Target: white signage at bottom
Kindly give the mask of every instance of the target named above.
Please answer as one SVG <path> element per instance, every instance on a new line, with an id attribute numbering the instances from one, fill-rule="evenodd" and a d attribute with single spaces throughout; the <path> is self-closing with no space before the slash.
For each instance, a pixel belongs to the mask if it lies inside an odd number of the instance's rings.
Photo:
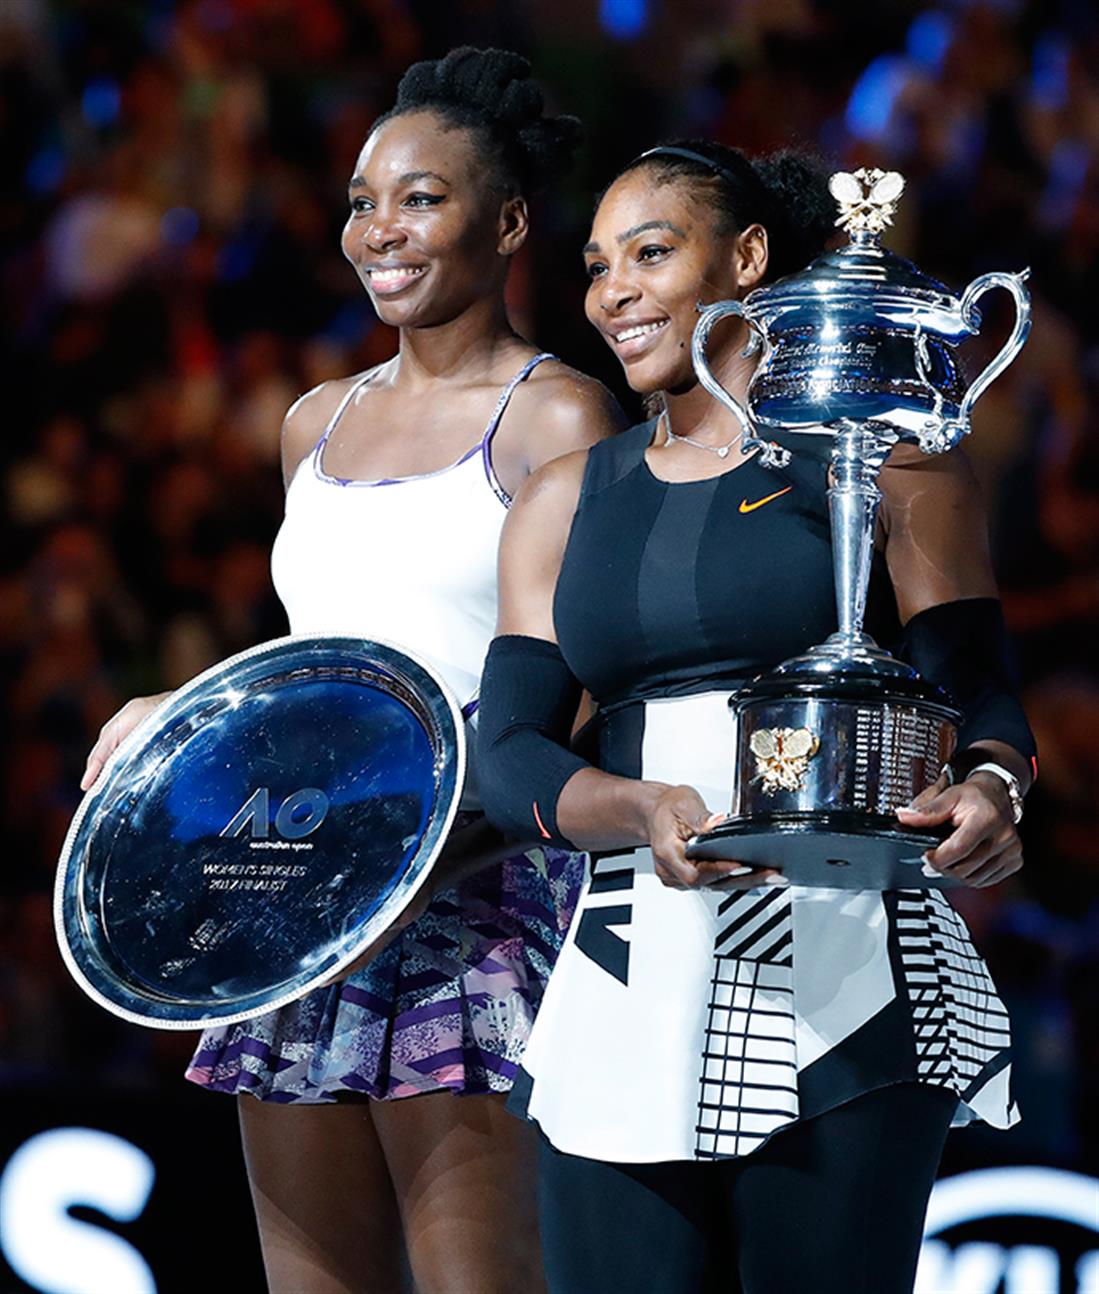
<path id="1" fill-rule="evenodd" d="M 15 1275 L 42 1294 L 156 1294 L 156 1282 L 146 1261 L 134 1246 L 106 1229 L 70 1216 L 73 1206 L 91 1207 L 117 1222 L 134 1221 L 146 1206 L 155 1178 L 154 1164 L 147 1154 L 123 1138 L 97 1130 L 71 1127 L 53 1129 L 30 1138 L 13 1154 L 0 1177 L 0 1249 Z"/>
<path id="2" fill-rule="evenodd" d="M 62 1127 L 33 1136 L 15 1152 L 0 1175 L 0 1251 L 15 1275 L 41 1294 L 157 1294 L 156 1280 L 145 1258 L 131 1243 L 106 1229 L 71 1216 L 72 1207 L 89 1207 L 118 1222 L 135 1221 L 146 1207 L 156 1177 L 153 1162 L 145 1152 L 121 1137 L 88 1128 Z M 1006 1167 L 964 1173 L 939 1181 L 931 1195 L 915 1294 L 1056 1294 L 1069 1287 L 1077 1294 L 1099 1294 L 1099 1246 L 1068 1259 L 1051 1244 L 1004 1245 L 973 1239 L 952 1246 L 943 1236 L 958 1226 L 1004 1217 L 1036 1218 L 1099 1234 L 1099 1180 L 1067 1171 L 1037 1167 Z"/>
<path id="3" fill-rule="evenodd" d="M 1027 1217 L 1044 1219 L 1099 1233 L 1099 1180 L 1062 1170 L 1038 1167 L 1009 1167 L 972 1171 L 937 1182 L 931 1197 L 914 1294 L 1061 1294 L 1064 1275 L 1075 1276 L 1074 1294 L 1099 1294 L 1099 1248 L 1083 1253 L 1073 1264 L 1073 1272 L 1063 1271 L 1064 1260 L 1056 1247 L 1032 1244 L 1006 1245 L 972 1240 L 952 1246 L 937 1236 L 959 1225 L 1000 1217 Z"/>

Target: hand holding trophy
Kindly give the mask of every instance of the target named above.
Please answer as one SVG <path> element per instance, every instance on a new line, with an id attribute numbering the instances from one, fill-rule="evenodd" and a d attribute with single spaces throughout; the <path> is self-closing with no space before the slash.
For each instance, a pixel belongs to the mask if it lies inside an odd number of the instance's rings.
<path id="1" fill-rule="evenodd" d="M 862 170 L 834 175 L 829 186 L 841 209 L 837 222 L 851 235 L 847 246 L 821 256 L 806 269 L 753 292 L 743 301 L 721 301 L 702 311 L 693 339 L 692 360 L 703 388 L 736 414 L 745 429 L 742 452 L 758 452 L 764 466 L 783 467 L 792 452 L 764 435 L 806 434 L 832 438 L 829 499 L 838 628 L 826 641 L 753 680 L 729 701 L 738 727 L 732 813 L 725 822 L 693 839 L 687 850 L 691 858 L 729 858 L 780 868 L 793 883 L 838 888 L 945 887 L 955 882 L 921 868 L 923 853 L 941 843 L 938 835 L 902 829 L 894 812 L 935 782 L 953 752 L 960 716 L 944 693 L 907 664 L 881 649 L 863 628 L 880 490 L 876 478 L 896 443 L 915 443 L 927 454 L 947 452 L 971 431 L 971 412 L 979 396 L 1016 356 L 1030 331 L 1030 303 L 1025 274 L 987 273 L 974 280 L 959 296 L 880 244 L 905 185 L 899 173 Z M 706 342 L 715 323 L 731 314 L 742 317 L 752 333 L 746 353 L 762 349 L 745 406 L 717 383 L 706 361 Z M 1016 323 L 1005 345 L 968 389 L 964 386 L 956 348 L 981 329 L 977 301 L 995 287 L 1010 291 L 1016 304 Z"/>

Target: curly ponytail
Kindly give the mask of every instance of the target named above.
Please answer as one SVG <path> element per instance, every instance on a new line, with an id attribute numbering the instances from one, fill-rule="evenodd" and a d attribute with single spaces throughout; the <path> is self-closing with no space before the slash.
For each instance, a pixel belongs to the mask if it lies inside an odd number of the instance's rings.
<path id="1" fill-rule="evenodd" d="M 683 140 L 654 148 L 632 161 L 619 175 L 644 167 L 652 171 L 657 183 L 687 182 L 697 191 L 698 197 L 716 212 L 719 234 L 735 232 L 757 222 L 767 230 L 769 251 L 768 281 L 799 270 L 822 251 L 834 227 L 835 205 L 828 191 L 827 178 L 818 160 L 793 150 L 785 150 L 753 159 L 737 149 L 706 140 Z"/>
<path id="2" fill-rule="evenodd" d="M 532 77 L 530 61 L 513 51 L 460 47 L 441 59 L 422 61 L 411 66 L 400 81 L 395 106 L 375 123 L 374 130 L 385 121 L 414 111 L 431 110 L 450 126 L 474 131 L 496 184 L 506 191 L 526 194 L 557 179 L 567 171 L 584 132 L 580 121 L 572 116 L 545 117 L 543 91 Z"/>

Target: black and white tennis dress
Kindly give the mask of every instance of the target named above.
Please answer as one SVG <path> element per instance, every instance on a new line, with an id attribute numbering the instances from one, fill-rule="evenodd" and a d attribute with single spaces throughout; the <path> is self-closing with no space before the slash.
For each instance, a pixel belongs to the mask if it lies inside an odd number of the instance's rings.
<path id="1" fill-rule="evenodd" d="M 866 892 L 770 887 L 724 894 L 669 889 L 656 876 L 648 847 L 596 860 L 539 1012 L 512 1099 L 561 1151 L 608 1161 L 647 1162 L 744 1156 L 792 1121 L 817 1115 L 867 1091 L 898 1082 L 921 1081 L 957 1093 L 956 1124 L 979 1118 L 1003 1128 L 1018 1120 L 1010 1089 L 1008 1018 L 964 924 L 940 892 Z M 556 591 L 554 624 L 568 667 L 600 704 L 597 766 L 616 774 L 695 786 L 712 811 L 728 811 L 735 735 L 726 700 L 737 683 L 825 638 L 836 626 L 824 463 L 797 457 L 780 473 L 753 460 L 717 479 L 676 484 L 658 480 L 644 460 L 655 427 L 649 422 L 592 448 Z M 883 642 L 896 641 L 899 626 L 888 578 L 880 569 L 871 584 L 869 629 Z"/>

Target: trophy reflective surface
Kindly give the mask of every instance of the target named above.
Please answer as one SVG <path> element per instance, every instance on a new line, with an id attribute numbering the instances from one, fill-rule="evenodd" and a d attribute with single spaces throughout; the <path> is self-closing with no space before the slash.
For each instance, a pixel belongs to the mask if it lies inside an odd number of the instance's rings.
<path id="1" fill-rule="evenodd" d="M 791 449 L 768 438 L 828 437 L 831 441 L 829 503 L 838 628 L 826 641 L 750 682 L 729 701 L 738 727 L 732 814 L 723 824 L 691 839 L 688 857 L 729 858 L 778 867 L 796 884 L 858 889 L 947 887 L 955 882 L 922 866 L 922 853 L 941 842 L 942 835 L 902 830 L 894 811 L 934 783 L 953 750 L 960 717 L 945 694 L 877 645 L 862 629 L 880 495 L 876 478 L 897 442 L 915 443 L 927 454 L 946 452 L 968 434 L 974 402 L 1021 349 L 1029 330 L 1030 304 L 1023 274 L 988 273 L 973 281 L 959 297 L 880 244 L 905 184 L 899 173 L 875 171 L 835 174 L 829 184 L 850 242 L 814 261 L 806 270 L 752 292 L 744 301 L 722 301 L 702 311 L 693 339 L 693 364 L 705 389 L 738 416 L 745 429 L 742 452 L 757 452 L 764 466 L 781 467 L 789 461 Z M 731 314 L 743 318 L 751 333 L 746 353 L 762 352 L 743 405 L 716 381 L 706 361 L 706 342 L 715 323 Z M 1011 293 L 1017 310 L 1013 331 L 1002 349 L 967 389 L 962 378 L 957 347 L 981 329 L 977 300 L 996 287 Z"/>
<path id="2" fill-rule="evenodd" d="M 62 851 L 55 894 L 55 921 L 62 953 L 75 979 L 94 1000 L 128 1021 L 175 1030 L 231 1023 L 296 1000 L 352 962 L 390 926 L 420 888 L 446 839 L 464 783 L 465 749 L 462 715 L 445 685 L 427 664 L 390 645 L 357 637 L 291 637 L 265 643 L 216 666 L 177 691 L 125 740 L 77 811 Z"/>

